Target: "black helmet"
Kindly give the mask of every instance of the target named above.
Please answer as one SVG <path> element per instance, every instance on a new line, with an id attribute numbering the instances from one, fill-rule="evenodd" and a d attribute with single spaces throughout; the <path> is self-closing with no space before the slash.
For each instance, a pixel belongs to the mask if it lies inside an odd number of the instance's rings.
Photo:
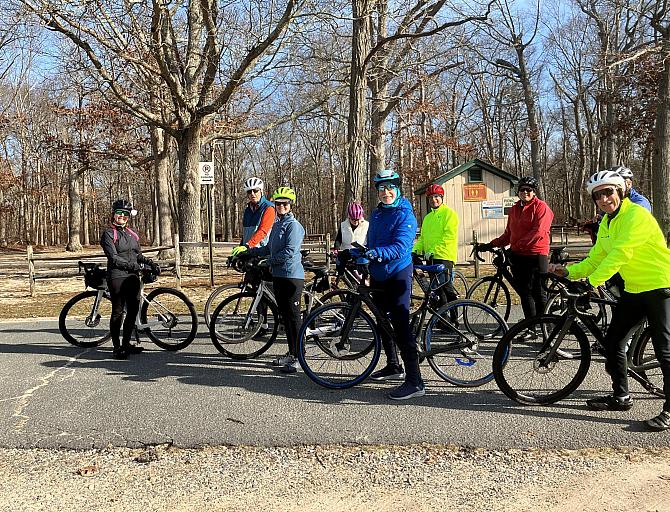
<path id="1" fill-rule="evenodd" d="M 137 212 L 133 207 L 132 203 L 125 199 L 118 199 L 112 203 L 112 213 L 116 210 L 123 210 L 128 212 L 132 216 L 136 216 Z"/>
<path id="2" fill-rule="evenodd" d="M 539 183 L 537 179 L 532 176 L 525 176 L 521 178 L 520 179 L 518 183 L 517 188 L 517 189 L 523 186 L 527 186 L 530 187 L 536 191 L 539 187 Z"/>

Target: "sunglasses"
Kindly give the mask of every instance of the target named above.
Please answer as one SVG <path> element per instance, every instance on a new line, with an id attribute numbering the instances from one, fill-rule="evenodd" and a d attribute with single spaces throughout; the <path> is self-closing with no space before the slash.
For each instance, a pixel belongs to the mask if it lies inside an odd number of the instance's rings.
<path id="1" fill-rule="evenodd" d="M 380 191 L 390 191 L 395 189 L 396 187 L 395 185 L 391 184 L 382 184 L 377 186 L 377 190 Z"/>
<path id="2" fill-rule="evenodd" d="M 128 217 L 131 214 L 127 211 L 121 210 L 115 210 L 114 213 L 116 215 Z"/>
<path id="3" fill-rule="evenodd" d="M 261 193 L 261 190 L 259 189 L 251 189 L 253 190 L 248 190 L 247 193 L 248 195 L 253 194 L 257 194 Z"/>
<path id="4" fill-rule="evenodd" d="M 287 201 L 275 201 L 275 205 L 277 206 L 286 207 L 290 206 L 291 203 Z"/>
<path id="5" fill-rule="evenodd" d="M 530 193 L 534 191 L 535 190 L 529 187 L 520 187 L 518 190 L 519 193 Z"/>
<path id="6" fill-rule="evenodd" d="M 610 187 L 593 192 L 592 194 L 593 200 L 596 201 L 600 199 L 614 195 L 617 189 Z"/>

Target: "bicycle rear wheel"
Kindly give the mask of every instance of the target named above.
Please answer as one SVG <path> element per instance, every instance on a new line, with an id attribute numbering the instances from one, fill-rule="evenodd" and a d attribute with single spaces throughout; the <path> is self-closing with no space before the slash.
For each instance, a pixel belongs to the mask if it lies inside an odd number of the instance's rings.
<path id="1" fill-rule="evenodd" d="M 230 296 L 218 305 L 212 315 L 209 330 L 212 342 L 219 352 L 234 359 L 241 360 L 257 357 L 267 351 L 277 337 L 278 329 L 278 314 L 276 305 L 265 296 L 261 297 L 256 307 L 253 307 L 257 294 L 250 292 L 244 292 Z"/>
<path id="2" fill-rule="evenodd" d="M 198 324 L 198 317 L 194 307 L 186 295 L 175 289 L 161 287 L 153 290 L 147 295 L 141 309 L 140 316 L 141 324 L 148 324 L 144 331 L 155 344 L 161 348 L 172 351 L 180 350 L 188 346 L 196 336 Z"/>
<path id="3" fill-rule="evenodd" d="M 204 307 L 203 315 L 206 326 L 209 328 L 211 318 L 211 314 L 217 305 L 229 296 L 230 296 L 241 291 L 241 286 L 238 284 L 231 284 L 217 287 L 213 291 L 209 296 Z"/>
<path id="4" fill-rule="evenodd" d="M 463 273 L 458 270 L 454 268 L 453 271 L 453 286 L 459 298 L 466 298 L 469 290 L 468 283 L 467 279 Z"/>
<path id="5" fill-rule="evenodd" d="M 558 338 L 564 318 L 553 315 L 542 315 L 529 319 L 523 320 L 512 327 L 502 339 L 496 348 L 493 361 L 493 369 L 496 382 L 505 395 L 519 403 L 533 405 L 554 403 L 566 397 L 576 390 L 584 379 L 590 366 L 591 354 L 588 338 L 576 320 L 565 335 Z M 558 343 L 558 348 L 550 358 L 549 352 Z"/>
<path id="6" fill-rule="evenodd" d="M 470 288 L 467 293 L 467 298 L 485 303 L 491 307 L 506 321 L 509 319 L 511 308 L 511 301 L 509 289 L 503 282 L 491 276 L 487 276 L 476 281 Z"/>
<path id="7" fill-rule="evenodd" d="M 493 380 L 492 361 L 496 345 L 507 330 L 507 325 L 501 316 L 492 308 L 482 303 L 466 299 L 460 299 L 445 305 L 436 313 L 431 316 L 424 333 L 424 345 L 428 362 L 437 375 L 447 382 L 464 387 L 475 387 Z"/>
<path id="8" fill-rule="evenodd" d="M 644 386 L 649 392 L 659 397 L 664 398 L 663 385 L 663 375 L 651 341 L 651 329 L 647 326 L 642 333 L 636 345 L 632 359 L 633 366 L 630 369 L 634 371 L 641 377 L 646 380 L 649 386 Z"/>
<path id="9" fill-rule="evenodd" d="M 59 316 L 59 329 L 63 337 L 73 345 L 84 348 L 99 346 L 109 340 L 111 336 L 110 329 L 110 322 L 112 306 L 109 296 L 102 295 L 96 307 L 98 291 L 89 290 L 76 295 L 65 304 Z"/>
<path id="10" fill-rule="evenodd" d="M 324 387 L 334 389 L 343 389 L 351 387 L 363 381 L 372 373 L 380 357 L 381 343 L 374 319 L 360 306 L 352 319 L 353 305 L 348 303 L 328 303 L 314 310 L 308 315 L 299 332 L 298 359 L 305 373 L 311 380 Z"/>

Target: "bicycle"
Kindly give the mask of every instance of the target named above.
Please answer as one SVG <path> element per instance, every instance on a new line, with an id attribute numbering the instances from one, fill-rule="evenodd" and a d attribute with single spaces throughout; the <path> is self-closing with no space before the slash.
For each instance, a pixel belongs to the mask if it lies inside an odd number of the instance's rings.
<path id="1" fill-rule="evenodd" d="M 345 291 L 345 301 L 319 306 L 305 318 L 299 333 L 298 359 L 307 376 L 321 386 L 333 389 L 346 389 L 363 381 L 373 372 L 381 353 L 381 332 L 393 338 L 393 329 L 388 318 L 377 306 L 373 297 L 374 288 L 361 284 L 356 291 Z M 443 380 L 459 386 L 478 386 L 492 380 L 491 357 L 498 340 L 507 330 L 506 322 L 490 306 L 468 299 L 459 299 L 436 309 L 433 305 L 443 283 L 439 283 L 438 274 L 444 271 L 444 265 L 416 266 L 415 271 L 427 272 L 432 275 L 428 289 L 418 310 L 411 315 L 411 328 L 416 338 L 421 338 L 420 357 L 428 360 L 430 366 Z M 367 260 L 360 257 L 358 261 L 361 271 L 367 274 Z M 461 323 L 453 318 L 463 318 Z"/>
<path id="2" fill-rule="evenodd" d="M 587 332 L 601 345 L 605 336 L 595 320 L 596 315 L 589 312 L 582 306 L 584 302 L 592 300 L 591 288 L 583 282 L 573 281 L 550 274 L 542 274 L 543 279 L 547 278 L 560 285 L 557 290 L 567 305 L 566 310 L 560 315 L 543 314 L 520 322 L 511 328 L 501 340 L 495 351 L 493 359 L 493 370 L 496 382 L 503 393 L 516 402 L 529 405 L 554 403 L 566 397 L 576 390 L 587 375 L 591 361 L 591 348 Z M 660 366 L 653 353 L 650 330 L 642 321 L 636 328 L 627 351 L 628 357 L 628 374 L 648 391 L 659 397 L 663 396 Z"/>
<path id="3" fill-rule="evenodd" d="M 245 275 L 240 291 L 226 298 L 217 306 L 212 314 L 209 327 L 210 339 L 219 352 L 230 358 L 242 360 L 258 357 L 270 348 L 277 336 L 281 320 L 271 283 L 272 276 L 266 260 L 259 257 L 237 258 L 230 263 L 237 270 Z M 315 266 L 304 259 L 303 264 L 307 270 L 313 273 L 313 277 L 306 282 L 303 292 L 303 298 L 305 305 L 304 316 L 316 306 L 341 297 L 342 290 L 332 290 L 319 295 L 330 288 L 328 268 Z"/>
<path id="4" fill-rule="evenodd" d="M 198 319 L 194 306 L 183 292 L 167 287 L 158 287 L 145 294 L 143 285 L 157 281 L 157 275 L 144 266 L 141 271 L 140 306 L 135 325 L 135 336 L 139 343 L 139 333 L 145 333 L 158 347 L 172 351 L 181 350 L 192 342 L 197 333 Z M 59 329 L 63 337 L 73 345 L 84 348 L 97 347 L 110 339 L 111 296 L 107 286 L 105 269 L 96 264 L 79 261 L 79 273 L 84 272 L 84 280 L 87 290 L 70 299 L 64 306 L 59 316 Z"/>
<path id="5" fill-rule="evenodd" d="M 505 249 L 499 248 L 492 248 L 493 257 L 492 262 L 496 270 L 495 274 L 491 276 L 486 276 L 475 281 L 469 289 L 466 296 L 469 299 L 478 300 L 492 307 L 503 317 L 505 321 L 509 320 L 511 309 L 511 296 L 509 288 L 504 281 L 507 280 L 513 288 L 513 277 L 510 270 L 509 255 Z M 481 249 L 479 248 L 481 244 L 475 243 L 470 254 L 482 262 L 486 261 L 480 255 Z"/>
<path id="6" fill-rule="evenodd" d="M 467 279 L 463 273 L 454 267 L 448 270 L 448 274 L 447 281 L 451 282 L 458 298 L 465 298 L 469 290 Z M 426 292 L 429 287 L 430 279 L 420 273 L 414 272 L 413 277 L 413 282 L 417 284 L 421 293 L 412 293 L 411 298 L 410 312 L 415 312 L 421 303 Z M 433 265 L 432 260 L 422 260 L 424 265 Z M 446 304 L 446 297 L 443 298 Z"/>

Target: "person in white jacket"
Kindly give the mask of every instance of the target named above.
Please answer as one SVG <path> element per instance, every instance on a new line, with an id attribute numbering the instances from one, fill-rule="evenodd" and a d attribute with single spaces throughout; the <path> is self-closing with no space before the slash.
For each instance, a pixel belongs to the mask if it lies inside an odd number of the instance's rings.
<path id="1" fill-rule="evenodd" d="M 341 224 L 334 242 L 334 248 L 337 252 L 337 263 L 336 267 L 338 274 L 342 273 L 346 264 L 350 258 L 349 250 L 353 248 L 354 242 L 366 247 L 369 222 L 365 220 L 363 208 L 359 202 L 351 202 L 347 209 L 347 218 Z"/>

